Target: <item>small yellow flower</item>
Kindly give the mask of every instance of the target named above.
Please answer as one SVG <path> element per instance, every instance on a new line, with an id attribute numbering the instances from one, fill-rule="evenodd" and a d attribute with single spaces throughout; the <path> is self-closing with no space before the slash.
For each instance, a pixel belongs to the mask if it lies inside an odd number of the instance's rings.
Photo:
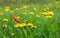
<path id="1" fill-rule="evenodd" d="M 31 23 L 29 23 L 26 25 L 32 28 L 36 28 L 36 26 L 35 26 Z"/>
<path id="2" fill-rule="evenodd" d="M 19 27 L 25 27 L 26 25 L 26 23 L 21 23 L 21 26 Z"/>
<path id="3" fill-rule="evenodd" d="M 37 10 L 36 6 L 35 8 L 34 6 L 34 10 Z"/>
<path id="4" fill-rule="evenodd" d="M 46 16 L 46 18 L 52 18 L 52 16 Z"/>
<path id="5" fill-rule="evenodd" d="M 46 12 L 42 13 L 42 14 L 47 15 L 54 15 L 54 12 L 53 11 L 50 11 Z"/>
<path id="6" fill-rule="evenodd" d="M 6 12 L 10 10 L 11 9 L 5 9 Z"/>
<path id="7" fill-rule="evenodd" d="M 6 12 L 10 10 L 10 7 L 6 6 L 5 9 Z"/>
<path id="8" fill-rule="evenodd" d="M 15 8 L 15 10 L 21 10 L 19 8 Z"/>
<path id="9" fill-rule="evenodd" d="M 22 17 L 18 16 L 17 16 L 18 19 Z"/>
<path id="10" fill-rule="evenodd" d="M 41 14 L 47 15 L 49 13 L 45 12 Z"/>
<path id="11" fill-rule="evenodd" d="M 36 15 L 37 18 L 41 17 L 39 16 L 41 15 Z"/>
<path id="12" fill-rule="evenodd" d="M 31 26 L 31 28 L 36 28 L 36 26 Z"/>
<path id="13" fill-rule="evenodd" d="M 49 11 L 48 14 L 54 15 L 54 12 L 53 11 Z"/>
<path id="14" fill-rule="evenodd" d="M 33 15 L 34 13 L 33 12 L 29 12 L 29 14 Z"/>
<path id="15" fill-rule="evenodd" d="M 33 26 L 33 24 L 31 23 L 26 24 L 29 26 Z"/>
<path id="16" fill-rule="evenodd" d="M 12 36 L 14 36 L 14 33 L 11 33 Z"/>
<path id="17" fill-rule="evenodd" d="M 23 5 L 23 8 L 27 8 L 28 6 L 27 5 Z"/>
<path id="18" fill-rule="evenodd" d="M 19 23 L 14 26 L 18 28 L 19 26 L 21 28 L 26 26 L 26 24 L 24 23 L 19 24 Z"/>
<path id="19" fill-rule="evenodd" d="M 20 25 L 19 23 L 14 26 L 14 27 L 18 28 Z"/>
<path id="20" fill-rule="evenodd" d="M 9 19 L 5 18 L 2 20 L 7 22 L 8 20 Z"/>

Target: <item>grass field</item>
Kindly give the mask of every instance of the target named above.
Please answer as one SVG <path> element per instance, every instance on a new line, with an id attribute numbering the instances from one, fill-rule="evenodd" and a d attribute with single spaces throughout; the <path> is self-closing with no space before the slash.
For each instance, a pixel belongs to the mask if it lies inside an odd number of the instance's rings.
<path id="1" fill-rule="evenodd" d="M 12 4 L 8 6 L 0 6 L 0 38 L 59 38 L 60 36 L 59 37 L 60 31 L 60 2 L 53 2 L 55 3 L 42 4 L 38 5 L 40 4 L 36 4 L 22 5 L 14 5 Z"/>

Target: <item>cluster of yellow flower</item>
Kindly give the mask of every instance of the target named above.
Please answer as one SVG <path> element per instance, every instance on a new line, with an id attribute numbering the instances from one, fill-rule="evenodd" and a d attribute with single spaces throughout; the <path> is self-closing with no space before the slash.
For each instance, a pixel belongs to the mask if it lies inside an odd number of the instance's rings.
<path id="1" fill-rule="evenodd" d="M 36 26 L 31 23 L 25 24 L 27 23 L 23 23 L 19 24 L 19 23 L 15 25 L 15 27 L 19 28 L 17 27 L 22 28 L 27 26 L 32 28 L 36 28 Z"/>
<path id="2" fill-rule="evenodd" d="M 32 28 L 36 28 L 36 26 L 31 23 L 29 23 L 26 25 Z"/>
<path id="3" fill-rule="evenodd" d="M 18 10 L 17 11 L 21 9 L 17 8 L 14 10 Z"/>
<path id="4" fill-rule="evenodd" d="M 6 12 L 10 10 L 10 7 L 8 6 L 6 6 L 5 9 Z"/>
<path id="5" fill-rule="evenodd" d="M 17 11 L 21 9 L 28 8 L 30 6 L 28 5 L 22 5 L 20 8 L 16 7 L 15 10 Z M 8 11 L 12 13 L 15 11 L 11 10 L 9 6 L 5 6 L 5 12 L 9 12 Z"/>
<path id="6" fill-rule="evenodd" d="M 4 18 L 3 21 L 6 22 L 9 20 L 6 18 Z"/>
<path id="7" fill-rule="evenodd" d="M 49 11 L 42 13 L 43 14 L 47 17 L 45 18 L 53 18 L 51 17 L 55 14 L 54 13 L 53 11 Z"/>
<path id="8" fill-rule="evenodd" d="M 21 23 L 21 24 L 18 23 L 14 26 L 17 27 L 25 27 L 27 25 L 25 23 Z"/>
<path id="9" fill-rule="evenodd" d="M 34 6 L 34 10 L 37 10 L 36 6 L 35 8 Z"/>
<path id="10" fill-rule="evenodd" d="M 25 9 L 29 7 L 29 5 L 23 5 L 19 8 L 21 9 Z"/>
<path id="11" fill-rule="evenodd" d="M 21 6 L 24 8 L 28 8 L 28 6 L 26 5 Z"/>
<path id="12" fill-rule="evenodd" d="M 33 15 L 34 13 L 33 12 L 29 12 L 29 14 Z"/>

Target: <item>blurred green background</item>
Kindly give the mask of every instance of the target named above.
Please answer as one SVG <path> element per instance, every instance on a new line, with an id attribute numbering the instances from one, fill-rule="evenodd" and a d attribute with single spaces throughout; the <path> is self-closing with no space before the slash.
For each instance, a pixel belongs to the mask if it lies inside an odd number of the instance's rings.
<path id="1" fill-rule="evenodd" d="M 0 0 L 0 5 L 3 4 L 7 5 L 12 4 L 38 4 L 36 3 L 41 4 L 53 3 L 56 1 L 60 1 L 60 0 Z"/>

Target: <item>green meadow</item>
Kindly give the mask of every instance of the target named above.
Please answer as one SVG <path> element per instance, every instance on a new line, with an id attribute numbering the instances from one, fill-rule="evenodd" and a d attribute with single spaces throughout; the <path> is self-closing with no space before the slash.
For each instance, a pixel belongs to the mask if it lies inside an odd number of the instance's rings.
<path id="1" fill-rule="evenodd" d="M 13 3 L 15 4 L 11 3 L 7 4 L 2 3 L 2 0 L 1 0 L 0 7 L 0 38 L 59 38 L 60 36 L 60 1 L 50 2 L 52 1 L 48 2 L 47 1 L 47 5 L 46 3 L 41 3 L 44 2 L 46 1 L 42 1 L 40 4 L 38 1 L 36 4 L 36 0 L 34 3 L 30 3 L 29 1 L 29 4 L 21 3 L 17 4 Z M 11 2 L 11 1 L 10 0 L 10 2 Z M 8 2 L 7 1 L 7 3 L 8 3 Z"/>

